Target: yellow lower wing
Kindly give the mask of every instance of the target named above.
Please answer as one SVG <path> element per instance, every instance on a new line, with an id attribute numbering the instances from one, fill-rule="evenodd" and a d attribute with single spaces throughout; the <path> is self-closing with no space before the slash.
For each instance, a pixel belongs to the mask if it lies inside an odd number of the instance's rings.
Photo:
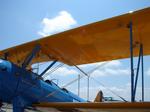
<path id="1" fill-rule="evenodd" d="M 107 102 L 105 103 L 47 103 L 35 104 L 32 106 L 36 106 L 38 110 L 39 109 L 45 111 L 47 111 L 52 112 L 49 110 L 53 110 L 53 112 L 61 111 L 66 112 L 70 111 L 75 112 L 150 112 L 150 102 L 143 102 L 131 103 L 125 102 L 127 103 L 121 102 L 117 102 L 109 103 L 111 102 Z"/>

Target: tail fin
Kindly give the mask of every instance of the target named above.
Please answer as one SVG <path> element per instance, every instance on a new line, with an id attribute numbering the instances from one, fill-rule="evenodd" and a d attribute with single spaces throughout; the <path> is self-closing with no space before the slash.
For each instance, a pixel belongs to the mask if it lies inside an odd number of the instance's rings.
<path id="1" fill-rule="evenodd" d="M 103 102 L 103 92 L 100 90 L 97 95 L 94 101 L 95 102 Z"/>

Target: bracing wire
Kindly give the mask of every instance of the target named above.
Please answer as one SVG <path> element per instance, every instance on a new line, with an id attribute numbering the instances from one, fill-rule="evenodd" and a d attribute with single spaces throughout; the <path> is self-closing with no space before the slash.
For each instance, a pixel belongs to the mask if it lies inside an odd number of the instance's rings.
<path id="1" fill-rule="evenodd" d="M 43 78 L 47 78 L 46 77 L 54 72 L 64 65 L 64 63 L 61 63 L 59 64 L 46 73 L 43 75 Z M 33 70 L 38 68 L 43 65 L 47 63 L 45 62 L 41 63 L 38 63 L 37 67 L 34 67 Z M 38 71 L 39 71 L 39 70 L 38 69 Z"/>
<path id="2" fill-rule="evenodd" d="M 97 69 L 101 67 L 102 67 L 108 63 L 109 62 L 105 63 L 99 65 L 93 69 L 89 71 L 88 72 L 89 76 L 91 74 Z M 74 79 L 76 80 L 73 80 L 61 87 L 61 88 L 65 88 L 70 85 L 76 82 L 78 79 Z M 58 91 L 59 93 L 59 90 L 55 90 L 57 91 L 54 91 L 44 97 L 49 97 L 57 93 Z M 84 75 L 83 74 L 80 78 L 80 79 L 86 76 Z M 42 96 L 42 98 L 40 100 L 44 98 Z M 78 66 L 78 68 L 79 68 L 79 67 Z"/>
<path id="3" fill-rule="evenodd" d="M 126 99 L 122 97 L 113 91 L 109 88 L 107 87 L 102 83 L 95 79 L 96 78 L 91 77 L 91 79 L 98 83 L 98 84 L 102 86 L 115 95 L 124 101 L 127 102 L 127 100 L 124 100 Z"/>
<path id="4" fill-rule="evenodd" d="M 126 99 L 122 97 L 113 91 L 109 88 L 105 86 L 105 85 L 94 78 L 92 77 L 90 77 L 90 78 L 105 88 L 113 94 L 115 95 L 124 101 L 127 102 L 127 100 L 124 100 Z M 88 72 L 89 73 L 85 73 L 82 69 L 77 66 L 74 66 L 81 71 L 84 75 L 84 76 L 80 77 L 80 79 L 84 77 L 85 76 L 89 76 L 88 77 L 91 75 L 93 75 L 91 74 L 95 71 L 94 70 L 98 69 L 98 68 L 103 66 L 108 63 L 110 63 L 108 62 L 106 63 L 105 63 Z M 78 80 L 79 79 L 76 79 L 72 81 L 61 87 L 61 88 L 65 88 Z M 45 97 L 49 97 L 57 93 L 59 90 L 55 90 L 57 91 L 54 91 L 51 93 L 45 96 Z"/>
<path id="5" fill-rule="evenodd" d="M 46 77 L 54 72 L 64 65 L 65 64 L 61 63 L 60 64 L 50 70 L 50 71 L 43 75 L 43 78 L 47 78 Z"/>
<path id="6" fill-rule="evenodd" d="M 103 84 L 98 81 L 92 77 L 93 80 L 98 83 L 111 92 L 115 95 L 122 99 L 123 101 L 127 101 L 122 97 L 120 96 L 110 89 L 108 88 Z M 64 65 L 63 64 L 59 64 L 61 65 L 58 65 L 58 67 L 53 68 L 50 72 L 46 73 L 44 77 L 48 76 L 49 74 L 55 71 L 60 67 Z M 84 75 L 89 77 L 89 75 L 80 68 L 79 67 L 72 63 L 76 68 L 84 74 Z M 45 96 L 46 97 L 48 97 L 55 94 L 55 93 L 59 91 L 60 90 L 55 90 L 57 91 L 54 91 L 51 93 Z M 63 87 L 69 86 L 67 85 Z M 72 84 L 71 82 L 69 85 Z M 68 61 L 70 62 L 69 59 Z"/>
<path id="7" fill-rule="evenodd" d="M 124 101 L 127 102 L 125 99 L 125 98 L 122 97 L 107 87 L 102 83 L 95 79 L 96 78 L 91 77 L 91 79 L 92 79 L 96 82 L 101 85 L 109 91 L 115 95 L 120 98 Z M 80 68 L 76 66 L 76 68 L 80 70 L 84 75 L 88 76 L 87 73 L 86 73 Z"/>
<path id="8" fill-rule="evenodd" d="M 108 63 L 104 63 L 99 65 L 93 69 L 87 72 L 88 76 L 89 76 L 96 70 L 106 65 L 107 64 L 109 63 L 107 62 Z M 80 78 L 77 78 L 71 81 L 63 86 L 61 87 L 66 87 L 74 83 L 80 79 L 84 78 L 85 75 L 81 75 Z M 80 75 L 80 74 L 79 73 L 79 75 Z"/>

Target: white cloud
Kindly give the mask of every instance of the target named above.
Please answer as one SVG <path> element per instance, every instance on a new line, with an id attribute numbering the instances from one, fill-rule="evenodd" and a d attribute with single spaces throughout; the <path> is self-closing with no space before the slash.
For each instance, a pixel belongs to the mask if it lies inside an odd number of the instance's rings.
<path id="1" fill-rule="evenodd" d="M 66 67 L 62 67 L 58 69 L 55 73 L 55 74 L 64 76 L 76 74 L 79 73 L 77 71 L 73 69 L 69 69 Z"/>
<path id="2" fill-rule="evenodd" d="M 92 69 L 87 71 L 87 69 L 91 68 L 95 69 L 93 68 L 100 66 L 99 69 L 95 70 L 91 75 L 93 77 L 103 77 L 110 76 L 114 76 L 118 75 L 116 76 L 128 75 L 130 74 L 130 70 L 127 68 L 121 68 L 122 64 L 121 62 L 117 60 L 118 61 L 113 61 L 107 62 L 97 63 L 85 65 L 80 65 L 79 67 L 84 71 L 88 73 L 88 71 L 91 71 Z M 77 74 L 81 73 L 76 69 L 73 69 L 69 67 L 65 66 L 66 67 L 62 67 L 58 69 L 58 70 L 54 72 L 55 75 L 60 76 L 65 76 Z"/>
<path id="3" fill-rule="evenodd" d="M 90 95 L 89 99 L 91 100 L 89 101 L 93 101 L 95 98 L 97 94 L 101 89 L 103 92 L 104 97 L 109 97 L 107 96 L 112 97 L 115 99 L 123 101 L 117 96 L 118 95 L 122 97 L 126 100 L 129 101 L 130 101 L 131 97 L 131 91 L 130 86 L 127 85 L 123 87 L 110 86 L 106 88 L 108 88 L 115 93 L 115 94 L 114 94 L 107 89 L 102 86 L 94 87 L 90 87 L 89 89 Z M 88 88 L 85 87 L 81 88 L 80 92 L 80 96 L 85 99 L 87 99 L 87 94 L 86 96 L 87 92 L 86 94 L 87 89 Z M 137 101 L 141 100 L 141 87 L 137 87 L 136 98 Z M 148 101 L 150 100 L 150 96 L 149 91 L 150 93 L 150 88 L 145 88 L 145 100 Z M 78 91 L 77 89 L 76 91 Z M 117 95 L 115 95 L 116 93 Z"/>
<path id="4" fill-rule="evenodd" d="M 76 20 L 73 18 L 71 14 L 66 11 L 62 11 L 60 12 L 59 12 L 57 16 L 53 18 L 43 18 L 42 22 L 41 23 L 43 26 L 43 28 L 37 33 L 43 36 L 51 35 L 56 33 L 64 31 L 70 29 L 77 24 Z"/>
<path id="5" fill-rule="evenodd" d="M 95 70 L 91 75 L 94 77 L 105 76 L 110 76 L 114 75 L 112 76 L 117 75 L 129 75 L 130 73 L 130 72 L 129 68 L 122 67 L 122 63 L 120 61 L 116 60 L 115 61 L 111 61 L 107 62 L 97 63 L 89 65 L 84 65 L 80 66 L 83 68 L 94 67 L 101 65 L 102 65 L 99 69 Z"/>
<path id="6" fill-rule="evenodd" d="M 121 69 L 119 68 L 115 69 L 109 68 L 105 68 L 102 70 L 98 70 L 94 71 L 92 75 L 93 77 L 100 76 L 107 76 L 118 75 L 122 76 L 120 75 L 129 75 L 130 71 L 127 69 Z"/>
<path id="7" fill-rule="evenodd" d="M 69 67 L 62 67 L 58 69 L 54 72 L 53 71 L 53 75 L 58 76 L 66 76 L 73 75 L 78 73 L 76 70 L 68 68 Z M 49 71 L 46 72 L 49 73 Z M 51 71 L 51 70 L 50 69 L 50 71 Z"/>
<path id="8" fill-rule="evenodd" d="M 122 66 L 122 63 L 118 60 L 112 60 L 114 61 L 109 61 L 108 64 L 107 63 L 105 67 L 112 67 L 110 68 L 118 67 Z"/>
<path id="9" fill-rule="evenodd" d="M 123 88 L 114 86 L 109 87 L 105 88 L 106 87 L 100 86 L 96 86 L 98 87 L 90 87 L 89 90 L 89 94 L 90 96 L 89 97 L 90 101 L 94 101 L 95 98 L 97 94 L 100 90 L 104 92 L 103 93 L 104 97 L 113 97 L 114 99 L 121 100 L 118 96 L 114 95 L 116 94 L 124 98 L 127 100 L 130 100 L 130 91 L 128 90 L 131 90 L 126 87 Z M 87 89 L 88 88 L 84 87 L 82 89 L 81 87 L 80 95 L 82 98 L 87 99 Z M 113 91 L 115 94 L 114 94 L 111 92 L 110 91 Z M 107 88 L 108 88 L 111 90 L 109 91 L 108 89 Z M 78 91 L 77 89 L 76 91 Z"/>
<path id="10" fill-rule="evenodd" d="M 78 66 L 82 68 L 91 67 L 95 67 L 101 65 L 103 66 L 101 67 L 114 67 L 112 68 L 117 67 L 119 67 L 123 64 L 118 60 L 114 60 L 112 61 L 108 61 L 95 63 L 89 64 L 80 65 Z"/>
<path id="11" fill-rule="evenodd" d="M 148 70 L 146 72 L 147 75 L 150 76 L 150 68 L 148 68 Z"/>

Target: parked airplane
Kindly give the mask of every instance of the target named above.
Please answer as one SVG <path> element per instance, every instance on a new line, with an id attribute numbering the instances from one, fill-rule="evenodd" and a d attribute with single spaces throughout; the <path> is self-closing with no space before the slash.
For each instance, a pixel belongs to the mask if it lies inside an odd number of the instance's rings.
<path id="1" fill-rule="evenodd" d="M 56 111 L 89 112 L 93 111 L 94 112 L 100 111 L 105 112 L 115 112 L 119 111 L 124 112 L 150 112 L 150 102 L 135 102 L 136 87 L 137 83 L 139 67 L 141 64 L 143 72 L 143 55 L 149 55 L 150 53 L 149 37 L 150 33 L 150 7 L 145 9 L 115 17 L 105 20 L 77 28 L 57 34 L 43 38 L 37 40 L 13 47 L 0 51 L 0 98 L 1 102 L 12 103 L 13 107 L 13 112 L 22 112 L 26 109 L 33 106 L 40 110 L 45 109 L 42 111 Z M 51 81 L 43 81 L 42 77 L 57 61 L 62 62 L 71 66 L 111 60 L 118 59 L 128 58 L 131 57 L 131 102 L 118 102 L 114 103 L 110 102 L 105 103 L 95 103 L 87 102 L 81 98 L 67 90 L 59 87 Z M 47 61 L 53 61 L 41 74 L 36 74 L 29 70 L 30 66 L 35 63 L 44 62 Z M 134 55 L 139 57 L 137 75 L 134 74 L 133 63 L 133 59 Z M 142 101 L 144 101 L 144 76 L 142 71 Z"/>

